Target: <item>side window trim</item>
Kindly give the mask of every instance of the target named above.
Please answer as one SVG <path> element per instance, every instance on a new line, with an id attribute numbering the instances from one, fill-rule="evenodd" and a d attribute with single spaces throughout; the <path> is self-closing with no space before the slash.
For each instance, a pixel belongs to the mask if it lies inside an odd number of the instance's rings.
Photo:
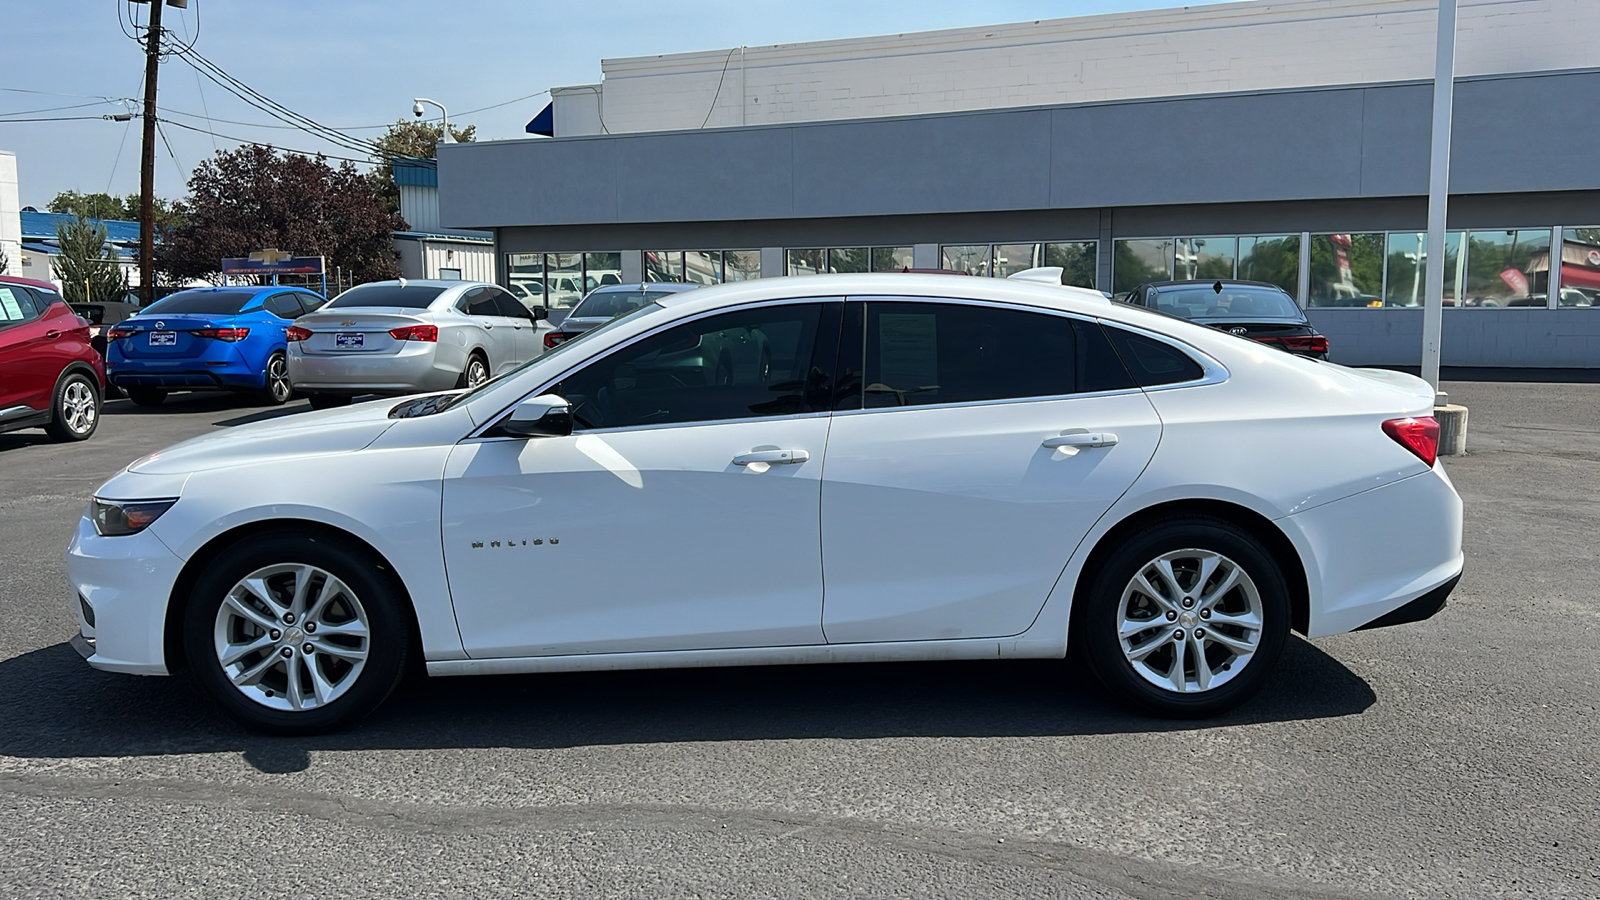
<path id="1" fill-rule="evenodd" d="M 1164 344 L 1187 356 L 1202 368 L 1202 378 L 1185 381 L 1139 388 L 1145 392 L 1158 391 L 1214 384 L 1226 381 L 1230 373 L 1222 364 L 1209 354 L 1181 340 L 1128 323 L 1115 320 L 1102 318 L 1095 320 L 1108 329 L 1119 328 Z"/>

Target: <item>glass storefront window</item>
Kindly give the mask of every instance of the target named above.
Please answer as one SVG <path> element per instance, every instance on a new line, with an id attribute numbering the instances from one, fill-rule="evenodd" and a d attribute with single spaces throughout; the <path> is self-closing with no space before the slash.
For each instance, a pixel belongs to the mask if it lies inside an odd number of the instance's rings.
<path id="1" fill-rule="evenodd" d="M 714 284 L 722 282 L 722 251 L 687 251 L 684 255 L 685 259 L 684 270 L 684 280 L 690 283 L 703 284 Z"/>
<path id="2" fill-rule="evenodd" d="M 1041 265 L 1041 244 L 1003 244 L 993 246 L 992 258 L 993 262 L 991 275 L 1003 278 L 1031 268 L 1035 268 Z"/>
<path id="3" fill-rule="evenodd" d="M 834 273 L 860 273 L 869 271 L 869 254 L 867 248 L 842 248 L 828 250 L 828 271 Z"/>
<path id="4" fill-rule="evenodd" d="M 1426 233 L 1390 233 L 1388 237 L 1385 306 L 1420 307 L 1425 297 L 1428 260 L 1426 256 Z M 1446 236 L 1444 303 L 1447 307 L 1457 305 L 1459 279 L 1464 258 L 1461 253 L 1464 235 L 1460 232 L 1449 232 Z"/>
<path id="5" fill-rule="evenodd" d="M 1098 246 L 1096 242 L 1049 243 L 1044 245 L 1042 266 L 1059 266 L 1063 268 L 1063 284 L 1092 289 L 1097 288 L 1097 252 Z"/>
<path id="6" fill-rule="evenodd" d="M 1310 307 L 1355 307 L 1382 306 L 1384 247 L 1385 234 L 1379 233 L 1312 234 L 1310 252 L 1310 296 L 1305 304 Z"/>
<path id="7" fill-rule="evenodd" d="M 1171 276 L 1175 242 L 1169 239 L 1149 240 L 1118 240 L 1114 242 L 1113 275 L 1113 294 L 1125 295 L 1144 282 L 1169 280 Z"/>
<path id="8" fill-rule="evenodd" d="M 871 272 L 898 272 L 913 266 L 913 247 L 876 247 L 871 249 Z"/>
<path id="9" fill-rule="evenodd" d="M 732 282 L 759 279 L 761 275 L 761 262 L 759 250 L 729 250 L 724 252 L 724 277 L 726 281 Z"/>
<path id="10" fill-rule="evenodd" d="M 820 249 L 791 249 L 786 251 L 786 273 L 791 276 L 820 274 L 826 271 L 826 250 Z"/>
<path id="11" fill-rule="evenodd" d="M 949 245 L 941 247 L 942 269 L 965 272 L 977 276 L 986 276 L 990 274 L 990 244 L 982 245 Z"/>
<path id="12" fill-rule="evenodd" d="M 1467 235 L 1465 260 L 1460 263 L 1464 276 L 1465 288 L 1455 305 L 1465 308 L 1495 309 L 1508 307 L 1545 306 L 1550 236 L 1550 229 L 1537 230 L 1473 231 Z M 1447 297 L 1445 303 L 1448 307 L 1455 298 Z"/>
<path id="13" fill-rule="evenodd" d="M 548 307 L 553 310 L 569 310 L 586 293 L 590 286 L 585 283 L 583 273 L 583 253 L 552 253 L 545 255 L 545 294 Z"/>
<path id="14" fill-rule="evenodd" d="M 1299 235 L 1270 235 L 1266 236 L 1247 236 L 1239 238 L 1239 253 L 1235 278 L 1276 284 L 1293 297 L 1298 293 L 1300 239 Z M 1297 298 L 1303 305 L 1306 298 Z"/>
<path id="15" fill-rule="evenodd" d="M 1231 279 L 1235 277 L 1234 267 L 1237 254 L 1237 240 L 1232 237 L 1179 238 L 1175 243 L 1174 280 L 1204 280 Z"/>
<path id="16" fill-rule="evenodd" d="M 683 282 L 685 275 L 684 253 L 680 251 L 645 251 L 643 255 L 646 281 L 669 282 Z"/>
<path id="17" fill-rule="evenodd" d="M 1564 228 L 1561 256 L 1561 287 L 1558 306 L 1600 306 L 1600 227 Z M 1541 286 L 1547 289 L 1548 279 L 1544 278 Z M 1548 271 L 1548 252 L 1544 267 Z"/>
<path id="18" fill-rule="evenodd" d="M 622 253 L 618 252 L 586 252 L 584 256 L 584 272 L 587 282 L 593 283 L 591 287 L 621 284 Z"/>

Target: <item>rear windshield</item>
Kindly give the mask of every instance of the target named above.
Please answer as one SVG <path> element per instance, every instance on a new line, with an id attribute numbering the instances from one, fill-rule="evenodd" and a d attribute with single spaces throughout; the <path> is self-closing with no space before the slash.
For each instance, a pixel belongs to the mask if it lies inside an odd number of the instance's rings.
<path id="1" fill-rule="evenodd" d="M 669 292 L 632 290 L 618 290 L 592 293 L 575 307 L 569 316 L 573 318 L 609 318 L 625 314 L 665 296 Z"/>
<path id="2" fill-rule="evenodd" d="M 189 314 L 230 315 L 236 314 L 257 295 L 253 292 L 222 290 L 202 290 L 191 292 L 187 291 L 173 294 L 141 310 L 142 315 L 166 315 Z"/>
<path id="3" fill-rule="evenodd" d="M 421 309 L 428 307 L 447 288 L 421 285 L 374 284 L 354 287 L 346 291 L 325 305 L 322 309 L 358 307 L 399 307 Z"/>
<path id="4" fill-rule="evenodd" d="M 1300 319 L 1303 313 L 1287 294 L 1273 289 L 1239 286 L 1231 287 L 1225 286 L 1219 293 L 1212 284 L 1159 289 L 1154 295 L 1154 308 L 1161 312 L 1188 319 L 1222 319 L 1257 318 Z"/>

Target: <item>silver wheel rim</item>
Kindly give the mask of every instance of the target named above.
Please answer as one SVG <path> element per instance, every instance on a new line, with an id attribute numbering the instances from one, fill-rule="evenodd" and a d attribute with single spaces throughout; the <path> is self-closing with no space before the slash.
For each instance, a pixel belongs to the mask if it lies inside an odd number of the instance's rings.
<path id="1" fill-rule="evenodd" d="M 488 373 L 485 365 L 479 358 L 475 358 L 469 361 L 467 372 L 467 387 L 475 387 L 488 380 Z"/>
<path id="2" fill-rule="evenodd" d="M 80 435 L 88 433 L 94 426 L 98 412 L 94 394 L 89 385 L 80 380 L 74 380 L 67 385 L 62 397 L 62 415 L 65 425 L 72 433 Z"/>
<path id="3" fill-rule="evenodd" d="M 214 639 L 217 660 L 229 681 L 245 696 L 264 707 L 292 712 L 315 709 L 336 701 L 355 685 L 364 670 L 370 648 L 370 629 L 364 608 L 352 590 L 332 574 L 314 566 L 294 563 L 261 567 L 238 581 L 226 594 L 216 617 Z"/>
<path id="4" fill-rule="evenodd" d="M 275 356 L 269 360 L 267 371 L 267 381 L 272 397 L 278 401 L 285 401 L 289 398 L 291 387 L 286 368 L 286 361 L 283 357 Z"/>
<path id="5" fill-rule="evenodd" d="M 1190 694 L 1216 689 L 1244 672 L 1259 646 L 1263 624 L 1263 607 L 1258 589 L 1243 568 L 1229 558 L 1209 550 L 1185 549 L 1163 554 L 1140 567 L 1124 590 L 1119 604 L 1116 626 L 1121 649 L 1134 671 L 1151 684 L 1170 692 Z"/>

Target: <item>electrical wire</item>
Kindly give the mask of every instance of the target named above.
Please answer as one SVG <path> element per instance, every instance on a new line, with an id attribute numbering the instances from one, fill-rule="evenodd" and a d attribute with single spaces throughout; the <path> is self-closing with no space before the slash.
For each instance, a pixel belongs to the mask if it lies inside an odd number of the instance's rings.
<path id="1" fill-rule="evenodd" d="M 196 51 L 191 49 L 177 54 L 180 58 L 211 81 L 249 105 L 320 139 L 349 150 L 375 155 L 379 152 L 377 146 L 369 141 L 346 134 L 294 111 L 251 88 Z"/>
<path id="2" fill-rule="evenodd" d="M 704 129 L 713 113 L 723 85 L 732 56 L 739 48 L 735 47 L 730 50 L 725 60 L 716 90 L 705 118 L 699 128 Z"/>
<path id="3" fill-rule="evenodd" d="M 120 102 L 107 99 L 103 99 L 96 102 L 63 106 L 8 112 L 0 112 L 0 118 L 49 112 L 86 108 Z"/>
<path id="4" fill-rule="evenodd" d="M 116 120 L 113 115 L 95 115 L 91 116 L 74 116 L 0 119 L 0 124 L 39 122 L 106 120 Z"/>
<path id="5" fill-rule="evenodd" d="M 311 157 L 319 157 L 355 163 L 369 164 L 373 161 L 369 158 L 355 158 L 330 154 L 320 151 L 302 151 L 215 132 L 169 119 L 158 119 L 159 122 L 167 124 L 190 131 L 206 134 L 243 144 Z"/>
<path id="6" fill-rule="evenodd" d="M 458 113 L 458 117 L 462 117 L 489 110 L 498 108 L 535 97 L 550 93 L 548 89 L 521 97 L 488 106 L 466 111 L 462 113 Z"/>

